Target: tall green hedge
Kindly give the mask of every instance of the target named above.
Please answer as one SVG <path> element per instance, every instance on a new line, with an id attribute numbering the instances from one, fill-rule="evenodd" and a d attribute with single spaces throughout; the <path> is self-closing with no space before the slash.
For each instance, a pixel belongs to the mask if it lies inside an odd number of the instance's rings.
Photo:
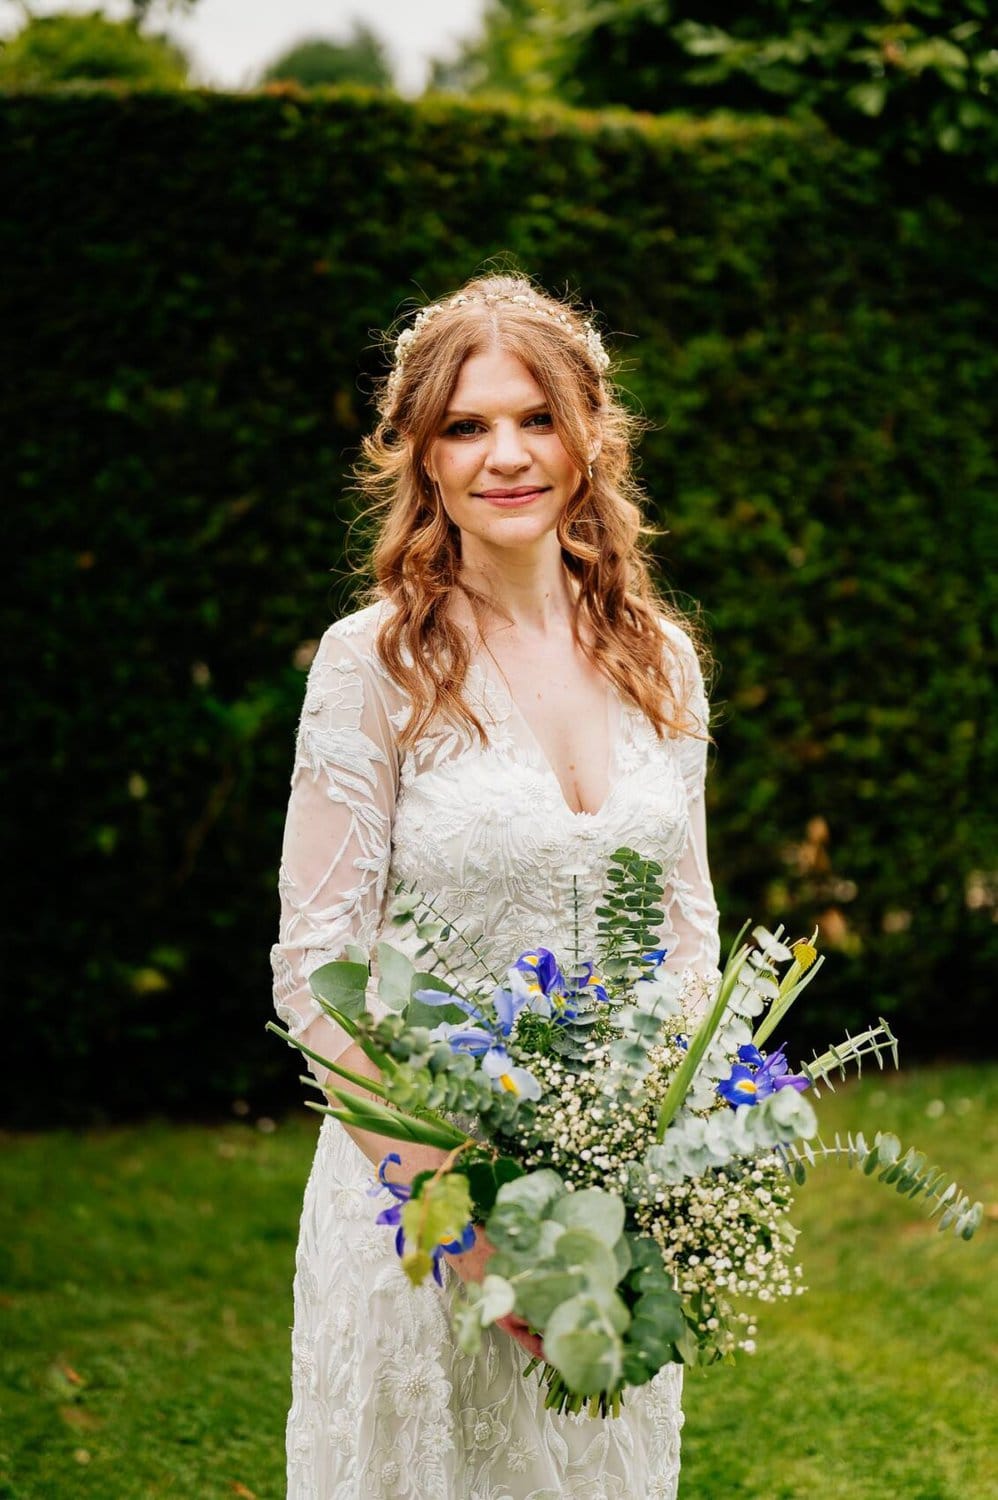
<path id="1" fill-rule="evenodd" d="M 555 291 L 568 284 L 601 309 L 627 366 L 623 383 L 656 428 L 642 443 L 642 469 L 667 580 L 704 606 L 720 665 L 710 807 L 712 860 L 728 938 L 748 914 L 804 932 L 820 918 L 830 958 L 791 1048 L 887 1013 L 911 1048 L 949 1052 L 981 1045 L 995 962 L 993 659 L 996 455 L 987 438 L 998 380 L 993 201 L 970 220 L 936 196 L 914 211 L 895 207 L 875 156 L 844 148 L 826 133 L 765 120 L 506 112 L 438 99 L 417 104 L 357 91 L 319 95 L 14 95 L 1 100 L 3 322 L 9 393 L 5 462 L 11 574 L 1 602 L 6 656 L 7 1117 L 21 1122 L 155 1109 L 215 1109 L 239 1094 L 273 1105 L 300 1092 L 286 1052 L 266 1034 L 279 846 L 308 646 L 352 601 L 347 479 L 380 363 L 373 336 L 411 299 L 438 296 L 505 250 Z"/>

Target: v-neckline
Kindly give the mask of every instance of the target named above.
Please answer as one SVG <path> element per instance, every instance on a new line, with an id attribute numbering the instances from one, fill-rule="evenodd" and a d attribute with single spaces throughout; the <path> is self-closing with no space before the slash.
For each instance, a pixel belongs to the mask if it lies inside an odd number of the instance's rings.
<path id="1" fill-rule="evenodd" d="M 544 773 L 550 778 L 556 788 L 565 814 L 571 818 L 594 820 L 600 818 L 615 794 L 620 781 L 614 777 L 617 760 L 617 743 L 622 727 L 622 705 L 620 696 L 612 682 L 607 679 L 608 690 L 605 707 L 605 722 L 607 747 L 606 792 L 598 809 L 592 812 L 584 808 L 576 810 L 570 806 L 559 776 L 540 740 L 503 679 L 496 678 L 478 659 L 474 664 L 484 680 L 500 690 L 509 707 L 510 714 L 515 714 L 534 747 Z"/>

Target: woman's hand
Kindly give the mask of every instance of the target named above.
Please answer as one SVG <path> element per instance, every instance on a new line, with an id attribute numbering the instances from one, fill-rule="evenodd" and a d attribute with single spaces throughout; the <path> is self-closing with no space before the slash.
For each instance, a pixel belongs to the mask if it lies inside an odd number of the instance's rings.
<path id="1" fill-rule="evenodd" d="M 487 1273 L 486 1268 L 496 1250 L 488 1239 L 483 1229 L 477 1225 L 475 1244 L 467 1251 L 459 1255 L 447 1255 L 446 1259 L 460 1279 L 466 1283 L 482 1281 Z M 527 1323 L 513 1312 L 497 1320 L 494 1326 L 503 1329 L 533 1357 L 544 1360 L 543 1344 L 539 1335 L 531 1332 Z"/>
<path id="2" fill-rule="evenodd" d="M 504 1330 L 532 1356 L 541 1360 L 545 1359 L 543 1344 L 541 1336 L 531 1332 L 528 1324 L 521 1318 L 514 1314 L 510 1314 L 503 1318 L 496 1320 L 495 1326 Z"/>

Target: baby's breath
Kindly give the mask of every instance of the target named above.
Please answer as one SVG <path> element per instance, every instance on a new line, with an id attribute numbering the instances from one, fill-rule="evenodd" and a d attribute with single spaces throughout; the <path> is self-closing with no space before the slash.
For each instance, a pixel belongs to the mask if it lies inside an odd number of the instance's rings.
<path id="1" fill-rule="evenodd" d="M 584 1072 L 571 1069 L 555 1055 L 522 1051 L 521 1055 L 543 1088 L 527 1138 L 524 1165 L 530 1170 L 547 1166 L 557 1171 L 570 1188 L 599 1187 L 620 1192 L 627 1199 L 634 1227 L 655 1239 L 678 1290 L 697 1313 L 698 1329 L 721 1354 L 754 1351 L 756 1327 L 736 1305 L 743 1299 L 766 1303 L 802 1292 L 800 1267 L 791 1264 L 795 1233 L 786 1220 L 792 1200 L 791 1181 L 774 1153 L 741 1166 L 738 1162 L 672 1183 L 644 1169 L 640 1160 L 654 1140 L 659 1105 L 684 1054 L 679 1040 L 672 1036 L 649 1051 L 650 1068 L 639 1090 L 621 1088 L 623 1070 L 612 1060 L 609 1040 L 594 1042 Z M 712 1110 L 726 1111 L 728 1106 L 719 1100 Z"/>

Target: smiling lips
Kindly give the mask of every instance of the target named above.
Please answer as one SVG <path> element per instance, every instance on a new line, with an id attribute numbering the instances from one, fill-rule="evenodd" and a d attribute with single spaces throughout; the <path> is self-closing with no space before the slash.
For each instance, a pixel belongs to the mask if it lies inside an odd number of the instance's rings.
<path id="1" fill-rule="evenodd" d="M 494 504 L 507 507 L 512 507 L 520 504 L 546 491 L 550 487 L 526 486 L 513 488 L 494 489 L 479 493 L 479 498 L 484 498 Z"/>

